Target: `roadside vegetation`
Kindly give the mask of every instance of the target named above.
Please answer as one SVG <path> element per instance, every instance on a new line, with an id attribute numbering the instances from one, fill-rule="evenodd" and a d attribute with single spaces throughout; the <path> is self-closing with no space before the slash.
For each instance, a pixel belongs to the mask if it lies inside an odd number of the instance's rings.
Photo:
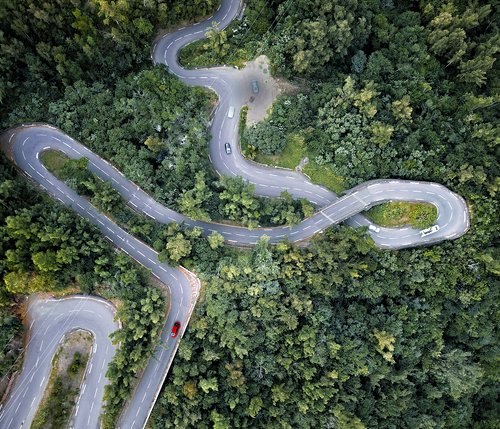
<path id="1" fill-rule="evenodd" d="M 179 348 L 175 366 L 154 410 L 153 428 L 270 428 L 278 423 L 285 428 L 491 428 L 497 426 L 498 379 L 497 375 L 499 263 L 498 71 L 498 6 L 484 2 L 378 1 L 247 1 L 248 30 L 240 46 L 246 53 L 263 52 L 272 60 L 274 75 L 308 79 L 308 92 L 278 98 L 269 117 L 252 132 L 256 142 L 254 154 L 279 157 L 287 148 L 288 136 L 298 136 L 310 161 L 304 171 L 317 181 L 334 174 L 344 190 L 369 179 L 390 178 L 437 181 L 463 196 L 472 210 L 471 228 L 463 238 L 428 247 L 394 251 L 377 250 L 363 232 L 342 226 L 329 229 L 308 248 L 296 248 L 285 243 L 272 247 L 263 242 L 249 252 L 224 247 L 217 233 L 205 240 L 175 224 L 157 244 L 157 250 L 171 244 L 164 257 L 196 269 L 205 280 L 204 298 L 196 307 L 194 317 Z M 186 86 L 150 62 L 151 41 L 157 29 L 213 12 L 218 3 L 204 0 L 154 1 L 129 3 L 72 1 L 51 0 L 38 4 L 31 1 L 0 3 L 0 16 L 4 21 L 0 41 L 4 61 L 0 61 L 0 127 L 31 121 L 49 121 L 108 160 L 159 201 L 187 213 L 212 217 L 219 211 L 234 221 L 256 222 L 265 208 L 256 204 L 248 188 L 230 179 L 220 188 L 208 162 L 206 125 L 215 98 L 206 91 Z M 0 156 L 0 302 L 2 314 L 14 315 L 23 296 L 36 291 L 60 291 L 68 286 L 121 301 L 124 330 L 115 338 L 124 345 L 111 369 L 105 426 L 111 429 L 137 375 L 149 356 L 166 303 L 148 283 L 148 274 L 110 246 L 97 229 L 35 189 Z M 15 318 L 3 322 L 19 341 L 1 337 L 11 352 L 0 358 L 4 378 L 15 366 L 21 329 Z M 229 47 L 219 52 L 232 54 L 236 36 L 228 35 Z M 226 197 L 222 212 L 218 193 Z M 212 61 L 228 62 L 222 54 Z"/>
<path id="2" fill-rule="evenodd" d="M 182 212 L 194 219 L 209 221 L 213 219 L 217 221 L 229 220 L 233 223 L 251 227 L 288 224 L 289 225 L 298 223 L 305 217 L 312 215 L 314 208 L 306 199 L 295 200 L 285 191 L 280 198 L 261 198 L 254 196 L 254 186 L 245 183 L 241 178 L 221 178 L 216 184 L 219 191 L 214 196 L 205 182 L 204 174 L 198 174 L 196 178 L 195 189 L 184 193 L 179 200 Z M 96 207 L 109 215 L 123 227 L 131 233 L 138 234 L 144 240 L 152 244 L 166 227 L 155 222 L 148 221 L 131 209 L 126 206 L 119 193 L 112 187 L 110 182 L 103 181 L 87 169 L 88 160 L 84 158 L 73 160 L 58 151 L 48 150 L 41 155 L 42 161 L 50 171 L 81 195 L 89 198 Z"/>
<path id="3" fill-rule="evenodd" d="M 6 299 L 5 293 L 1 287 L 0 292 L 4 296 L 0 296 L 0 350 L 3 350 L 0 354 L 0 398 L 4 393 L 9 383 L 9 377 L 22 366 L 22 362 L 19 358 L 22 348 L 22 336 L 23 328 L 22 323 L 16 311 L 15 303 Z"/>
<path id="4" fill-rule="evenodd" d="M 52 362 L 52 367 L 47 386 L 36 414 L 31 425 L 31 429 L 63 429 L 68 427 L 84 376 L 92 345 L 92 334 L 82 331 L 76 331 L 67 335 L 55 355 Z"/>
<path id="5" fill-rule="evenodd" d="M 316 161 L 316 156 L 308 150 L 305 144 L 304 132 L 285 133 L 284 127 L 273 125 L 273 119 L 267 119 L 262 122 L 246 127 L 246 111 L 242 111 L 239 127 L 240 143 L 243 155 L 251 160 L 274 167 L 280 167 L 292 170 L 298 169 L 308 176 L 312 182 L 322 185 L 336 193 L 341 193 L 345 188 L 342 177 L 335 174 L 333 170 L 326 165 L 319 165 Z"/>
<path id="6" fill-rule="evenodd" d="M 436 221 L 438 214 L 437 209 L 434 205 L 426 203 L 396 202 L 388 202 L 376 206 L 367 211 L 365 214 L 370 220 L 379 225 L 386 227 L 412 226 L 413 228 L 420 229 L 426 228 L 432 226 Z"/>
<path id="7" fill-rule="evenodd" d="M 241 20 L 236 19 L 225 29 L 221 29 L 215 24 L 206 34 L 206 38 L 189 44 L 180 51 L 179 59 L 181 64 L 186 68 L 201 67 L 208 67 L 218 65 L 232 65 L 242 68 L 245 62 L 252 60 L 260 53 L 262 37 L 268 33 L 272 23 L 273 11 L 264 0 L 246 0 L 245 5 L 245 11 Z"/>

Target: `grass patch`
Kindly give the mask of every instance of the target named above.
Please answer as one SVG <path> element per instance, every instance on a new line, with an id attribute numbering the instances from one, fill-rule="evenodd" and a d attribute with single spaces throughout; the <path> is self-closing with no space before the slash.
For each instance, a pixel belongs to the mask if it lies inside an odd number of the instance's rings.
<path id="1" fill-rule="evenodd" d="M 49 150 L 42 152 L 41 157 L 42 163 L 46 166 L 48 170 L 52 172 L 57 176 L 59 176 L 63 167 L 69 159 L 66 155 L 59 151 L 53 150 Z"/>
<path id="2" fill-rule="evenodd" d="M 268 155 L 257 152 L 254 161 L 273 166 L 277 166 L 292 169 L 299 165 L 301 159 L 306 156 L 304 145 L 304 138 L 298 134 L 292 134 L 287 137 L 287 142 L 281 153 L 277 155 Z"/>
<path id="3" fill-rule="evenodd" d="M 243 140 L 243 134 L 246 126 L 246 122 L 248 113 L 248 106 L 246 105 L 241 107 L 240 113 L 239 124 L 239 128 L 238 132 L 240 141 L 241 143 Z"/>
<path id="4" fill-rule="evenodd" d="M 311 160 L 310 160 L 308 164 L 303 168 L 303 172 L 310 177 L 311 181 L 314 183 L 322 185 L 336 193 L 340 193 L 344 191 L 345 187 L 343 179 L 341 176 L 335 175 L 333 171 L 328 166 L 315 164 L 317 163 Z"/>
<path id="5" fill-rule="evenodd" d="M 47 387 L 30 429 L 61 429 L 67 427 L 74 407 L 76 403 L 87 362 L 89 358 L 92 341 L 90 333 L 78 331 L 68 335 L 56 354 L 53 361 L 52 368 Z"/>
<path id="6" fill-rule="evenodd" d="M 236 20 L 227 28 L 223 30 L 228 37 L 228 47 L 221 53 L 217 53 L 206 38 L 194 42 L 181 49 L 179 53 L 179 61 L 181 65 L 187 68 L 202 67 L 210 67 L 224 64 L 237 66 L 239 68 L 243 68 L 246 62 L 251 60 L 254 53 L 249 51 L 244 44 L 240 43 L 240 39 L 232 36 L 234 30 L 242 34 L 244 29 L 240 28 L 240 21 Z"/>
<path id="7" fill-rule="evenodd" d="M 287 142 L 282 152 L 276 155 L 268 155 L 258 152 L 255 147 L 248 144 L 245 140 L 243 135 L 246 122 L 246 111 L 242 111 L 239 126 L 239 133 L 242 152 L 244 156 L 257 162 L 268 165 L 272 167 L 280 167 L 287 168 L 292 170 L 299 165 L 301 159 L 308 157 L 309 161 L 303 168 L 303 172 L 310 178 L 313 183 L 324 186 L 336 193 L 342 193 L 345 189 L 344 181 L 342 177 L 337 175 L 327 166 L 320 166 L 314 160 L 314 154 L 308 153 L 303 136 L 299 133 L 289 134 L 287 137 Z"/>
<path id="8" fill-rule="evenodd" d="M 397 227 L 409 225 L 415 228 L 420 229 L 426 228 L 432 226 L 438 218 L 437 208 L 433 204 L 425 203 L 403 202 L 388 202 L 376 206 L 370 209 L 366 212 L 366 216 L 375 223 L 387 227 Z"/>

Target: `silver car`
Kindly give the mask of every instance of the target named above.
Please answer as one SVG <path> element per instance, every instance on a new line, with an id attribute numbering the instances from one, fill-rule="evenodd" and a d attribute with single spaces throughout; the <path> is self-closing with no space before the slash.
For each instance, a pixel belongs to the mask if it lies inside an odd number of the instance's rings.
<path id="1" fill-rule="evenodd" d="M 228 143 L 225 143 L 225 150 L 226 154 L 229 154 L 227 155 L 231 154 L 231 148 L 230 143 L 226 142 Z"/>
<path id="2" fill-rule="evenodd" d="M 254 94 L 258 94 L 259 93 L 259 89 L 258 82 L 257 80 L 253 80 L 251 83 L 252 91 Z"/>

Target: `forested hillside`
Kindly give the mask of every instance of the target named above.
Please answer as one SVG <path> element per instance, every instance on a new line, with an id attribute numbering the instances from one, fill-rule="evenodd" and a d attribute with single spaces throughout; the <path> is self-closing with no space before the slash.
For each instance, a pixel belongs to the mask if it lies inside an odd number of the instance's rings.
<path id="1" fill-rule="evenodd" d="M 180 346 L 176 363 L 155 412 L 154 428 L 306 428 L 323 427 L 347 429 L 358 428 L 494 428 L 496 423 L 497 374 L 495 361 L 498 285 L 494 270 L 473 253 L 482 240 L 473 234 L 465 239 L 424 249 L 390 252 L 377 250 L 363 233 L 345 226 L 330 231 L 305 250 L 284 243 L 271 248 L 263 239 L 249 254 L 227 255 L 205 272 L 208 278 L 203 299 Z M 206 267 L 205 255 L 200 263 Z"/>
<path id="2" fill-rule="evenodd" d="M 301 94 L 280 98 L 267 120 L 243 132 L 246 154 L 273 154 L 278 163 L 292 152 L 308 157 L 313 170 L 334 173 L 347 188 L 369 179 L 382 177 L 431 180 L 444 184 L 467 198 L 472 217 L 471 230 L 461 239 L 429 248 L 391 252 L 375 250 L 368 240 L 344 228 L 328 234 L 304 251 L 283 244 L 273 249 L 263 243 L 250 254 L 223 259 L 209 277 L 205 298 L 180 349 L 178 362 L 155 413 L 155 427 L 242 427 L 311 428 L 497 428 L 498 377 L 496 359 L 499 281 L 498 152 L 498 11 L 493 3 L 437 2 L 273 1 L 257 20 L 246 19 L 236 32 L 227 32 L 227 46 L 213 62 L 230 61 L 233 46 L 246 48 L 246 53 L 265 52 L 271 57 L 275 72 L 289 78 L 300 77 Z M 255 17 L 264 2 L 249 1 L 249 16 Z M 243 43 L 240 28 L 249 28 L 248 44 Z"/>
<path id="3" fill-rule="evenodd" d="M 494 2 L 358 0 L 248 0 L 244 19 L 221 37 L 212 37 L 208 46 L 217 53 L 202 57 L 218 63 L 267 53 L 275 74 L 298 82 L 299 94 L 280 97 L 266 120 L 242 133 L 250 155 L 286 156 L 290 148 L 309 160 L 308 167 L 322 176 L 334 175 L 344 189 L 373 178 L 417 179 L 440 182 L 466 198 L 471 214 L 471 229 L 460 239 L 425 248 L 391 251 L 378 250 L 364 232 L 343 226 L 332 228 L 302 249 L 283 243 L 272 247 L 264 240 L 251 250 L 241 251 L 224 246 L 220 234 L 201 239 L 200 232 L 173 225 L 162 227 L 124 210 L 118 197 L 106 208 L 110 190 L 73 166 L 67 172 L 84 175 L 87 185 L 63 177 L 126 227 L 160 252 L 162 260 L 194 269 L 203 281 L 203 291 L 151 420 L 154 428 L 367 428 L 386 429 L 497 428 L 498 378 L 499 207 L 498 52 L 498 7 Z M 216 99 L 206 91 L 186 86 L 150 61 L 151 46 L 157 30 L 183 24 L 215 11 L 219 0 L 90 0 L 0 1 L 0 128 L 31 121 L 50 122 L 101 155 L 162 203 L 197 218 L 241 222 L 248 225 L 294 223 L 311 213 L 311 205 L 286 196 L 271 203 L 257 198 L 241 180 L 216 178 L 208 160 L 208 119 Z M 27 294 L 38 291 L 93 293 L 120 300 L 124 328 L 114 338 L 123 345 L 110 371 L 106 427 L 111 427 L 130 390 L 136 371 L 143 366 L 160 329 L 166 304 L 143 270 L 111 246 L 95 228 L 36 189 L 2 156 L 0 160 L 0 344 L 0 378 L 20 365 L 20 303 Z"/>
<path id="4" fill-rule="evenodd" d="M 168 131 L 171 139 L 187 138 L 187 128 L 191 131 L 190 137 L 199 147 L 186 156 L 191 162 L 184 164 L 188 169 L 178 168 L 179 176 L 169 175 L 170 183 L 164 187 L 171 192 L 195 186 L 191 176 L 206 165 L 204 148 L 209 97 L 194 89 L 187 93 L 177 81 L 150 64 L 151 43 L 159 27 L 166 27 L 211 13 L 220 2 L 203 0 L 164 2 L 65 1 L 55 0 L 40 2 L 24 0 L 0 2 L 0 74 L 0 128 L 6 128 L 28 121 L 46 121 L 58 126 L 116 163 L 131 177 L 144 173 L 142 185 L 151 191 L 153 179 L 146 173 L 165 158 L 182 159 L 183 146 L 158 158 L 153 148 L 145 156 L 136 154 L 154 138 L 156 124 L 170 124 Z M 107 389 L 106 426 L 111 427 L 124 402 L 131 395 L 130 386 L 136 374 L 145 364 L 164 321 L 166 300 L 150 282 L 148 273 L 114 250 L 97 229 L 37 190 L 20 177 L 2 154 L 0 162 L 0 299 L 2 335 L 0 339 L 0 386 L 22 362 L 20 317 L 23 294 L 45 291 L 59 294 L 83 292 L 97 294 L 120 303 L 119 316 L 124 326 L 113 341 L 122 343 L 120 350 L 111 366 L 108 376 L 112 383 Z M 191 121 L 183 128 L 173 126 L 182 107 Z M 182 105 L 174 103 L 181 93 L 186 97 Z M 159 97 L 170 93 L 166 100 Z"/>

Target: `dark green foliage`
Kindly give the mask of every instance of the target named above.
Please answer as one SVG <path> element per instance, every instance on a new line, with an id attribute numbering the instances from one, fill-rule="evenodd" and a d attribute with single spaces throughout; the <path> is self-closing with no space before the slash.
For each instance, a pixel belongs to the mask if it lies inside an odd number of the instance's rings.
<path id="1" fill-rule="evenodd" d="M 49 427 L 53 429 L 61 429 L 65 428 L 68 422 L 75 403 L 75 399 L 78 394 L 78 390 L 70 387 L 62 375 L 57 375 L 53 381 L 50 395 L 42 407 L 37 413 L 32 425 L 33 429 L 47 428 Z"/>
<path id="2" fill-rule="evenodd" d="M 43 112 L 38 115 L 29 115 L 28 120 L 45 120 L 58 126 L 64 131 L 116 165 L 121 171 L 156 198 L 170 206 L 175 207 L 180 193 L 194 188 L 196 172 L 202 170 L 210 171 L 208 158 L 206 122 L 208 118 L 209 99 L 204 91 L 198 88 L 187 88 L 162 68 L 157 66 L 119 80 L 113 90 L 108 90 L 100 83 L 88 85 L 80 81 L 66 88 L 64 98 L 49 104 L 47 113 Z M 27 120 L 23 112 L 16 111 L 11 116 L 11 122 Z M 81 177 L 70 179 L 81 187 Z"/>
<path id="3" fill-rule="evenodd" d="M 22 0 L 1 2 L 0 7 L 0 18 L 3 23 L 0 39 L 0 50 L 2 57 L 0 72 L 3 78 L 0 84 L 0 103 L 10 102 L 28 87 L 33 88 L 42 96 L 59 92 L 66 86 L 78 81 L 114 83 L 117 78 L 126 74 L 149 61 L 150 46 L 158 28 L 211 13 L 219 5 L 219 0 L 175 0 L 167 3 L 161 0 L 124 2 L 108 0 L 93 2 L 81 0 L 51 0 L 40 2 Z"/>
<path id="4" fill-rule="evenodd" d="M 222 30 L 215 26 L 206 33 L 208 37 L 188 45 L 181 50 L 179 55 L 180 63 L 185 67 L 189 68 L 202 66 L 207 67 L 224 64 L 233 64 L 239 67 L 243 67 L 245 62 L 253 59 L 262 52 L 258 50 L 261 44 L 262 36 L 268 32 L 273 22 L 274 12 L 269 1 L 263 0 L 246 0 L 245 5 L 245 12 L 242 19 L 233 21 L 226 29 Z"/>
<path id="5" fill-rule="evenodd" d="M 124 304 L 118 309 L 117 316 L 123 324 L 122 328 L 112 334 L 113 343 L 120 346 L 108 368 L 106 375 L 111 383 L 105 387 L 105 413 L 102 419 L 102 427 L 111 429 L 115 427 L 116 420 L 125 402 L 132 395 L 131 387 L 135 381 L 136 374 L 142 370 L 153 352 L 152 346 L 157 340 L 165 321 L 166 299 L 157 288 L 144 288 L 148 281 L 143 270 L 133 272 L 127 271 L 128 259 L 120 253 L 117 258 L 117 267 L 120 273 L 119 282 L 122 289 L 121 298 Z"/>
<path id="6" fill-rule="evenodd" d="M 14 314 L 8 312 L 3 305 L 0 305 L 1 309 L 0 314 L 0 380 L 5 381 L 4 377 L 10 373 L 15 368 L 17 368 L 16 364 L 20 363 L 17 359 L 21 350 L 22 344 L 20 336 L 23 330 L 20 319 Z"/>
<path id="7" fill-rule="evenodd" d="M 484 264 L 471 258 L 475 244 L 473 238 L 423 249 L 394 252 L 380 251 L 359 231 L 343 227 L 329 231 L 308 249 L 298 249 L 284 243 L 272 248 L 263 240 L 249 253 L 221 258 L 217 271 L 207 278 L 204 301 L 200 303 L 180 347 L 170 383 L 166 384 L 154 416 L 154 427 L 188 428 L 237 427 L 328 427 L 335 422 L 342 428 L 395 428 L 433 427 L 452 428 L 486 427 L 494 422 L 493 407 L 495 384 L 495 303 L 498 298 L 498 282 L 487 270 Z"/>
<path id="8" fill-rule="evenodd" d="M 245 130 L 243 138 L 246 140 L 246 143 L 255 147 L 264 154 L 272 155 L 281 152 L 285 145 L 286 141 L 283 134 L 283 128 L 272 124 L 272 121 L 265 121 L 251 126 L 251 127 Z"/>
<path id="9" fill-rule="evenodd" d="M 76 352 L 73 357 L 72 363 L 70 365 L 68 369 L 69 372 L 73 374 L 76 374 L 79 370 L 82 364 L 82 360 L 81 359 L 82 357 L 80 353 L 78 352 Z"/>

